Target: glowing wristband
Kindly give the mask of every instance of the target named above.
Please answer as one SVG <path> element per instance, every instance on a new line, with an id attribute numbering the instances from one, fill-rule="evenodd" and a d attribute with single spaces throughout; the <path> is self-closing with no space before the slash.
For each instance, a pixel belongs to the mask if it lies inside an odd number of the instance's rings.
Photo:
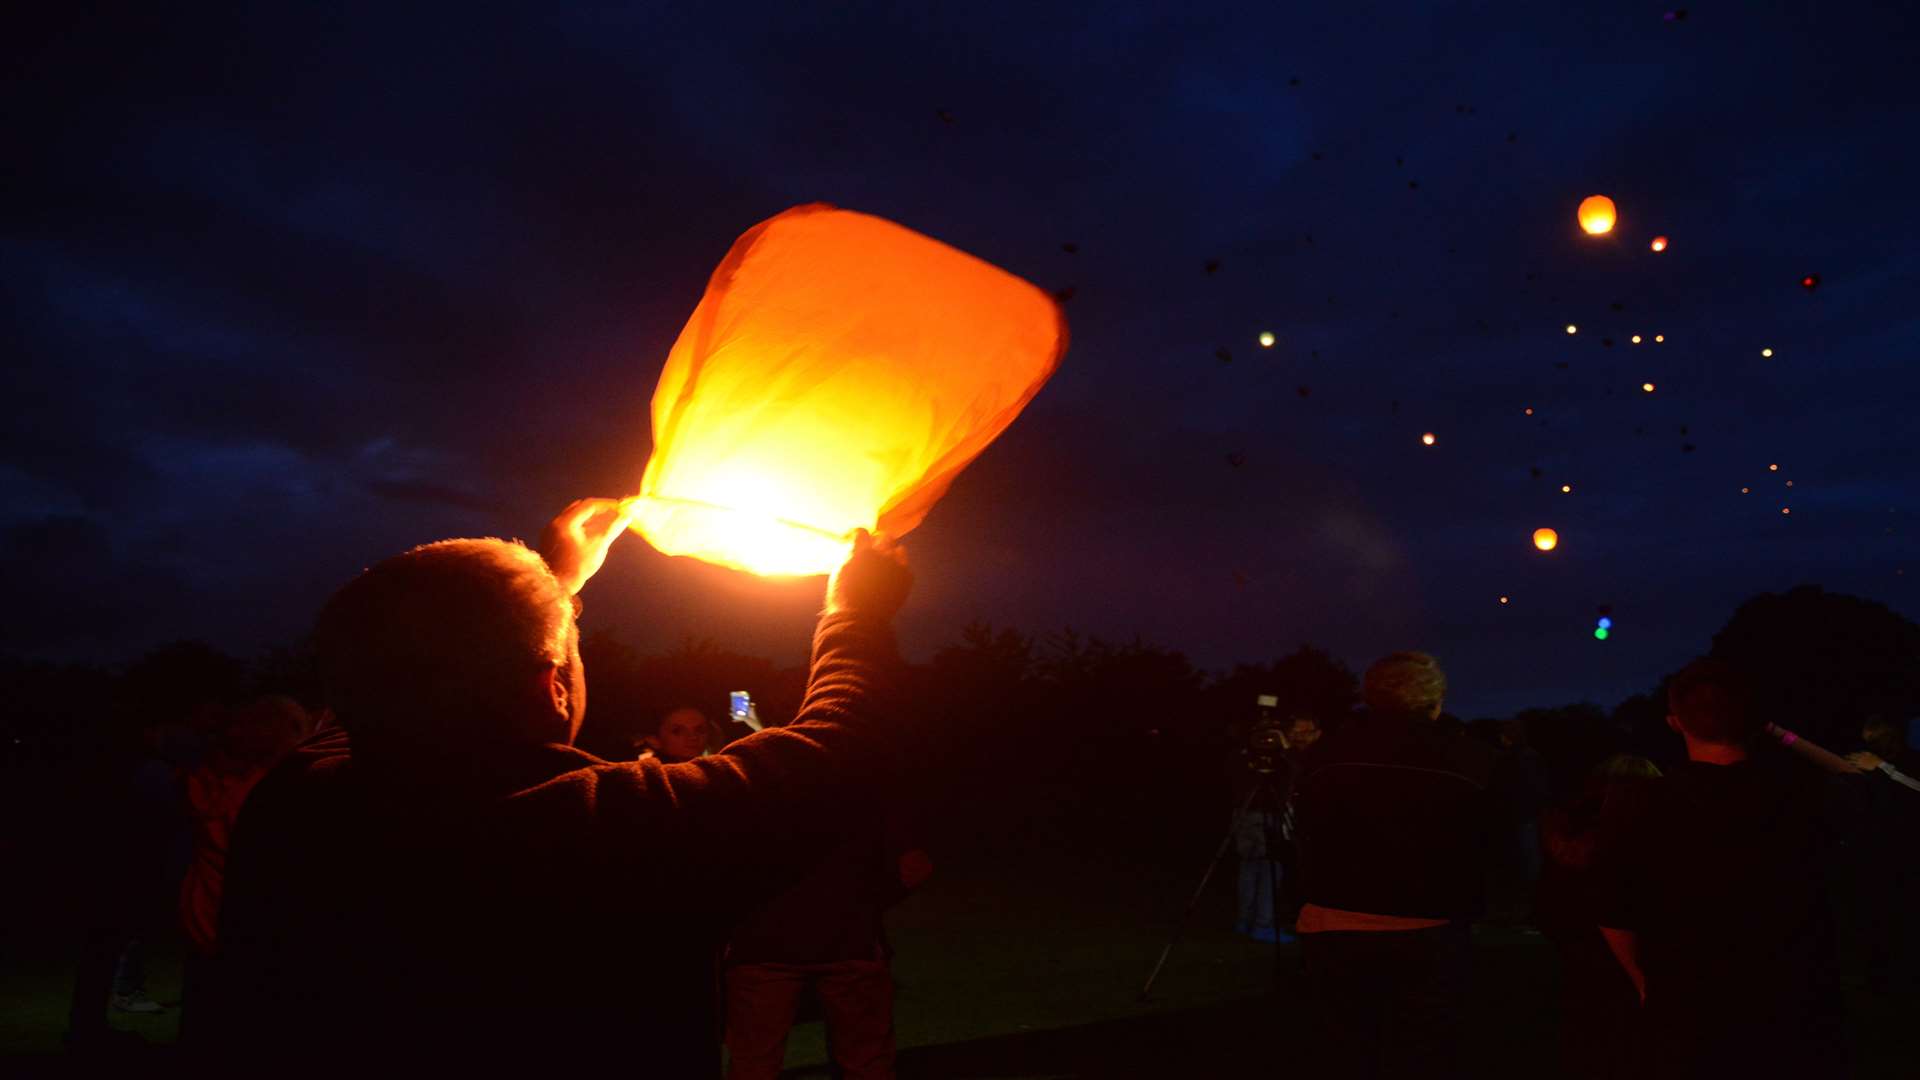
<path id="1" fill-rule="evenodd" d="M 1790 746 L 1799 739 L 1798 735 L 1790 731 L 1783 729 L 1779 729 L 1780 741 L 1783 746 Z"/>

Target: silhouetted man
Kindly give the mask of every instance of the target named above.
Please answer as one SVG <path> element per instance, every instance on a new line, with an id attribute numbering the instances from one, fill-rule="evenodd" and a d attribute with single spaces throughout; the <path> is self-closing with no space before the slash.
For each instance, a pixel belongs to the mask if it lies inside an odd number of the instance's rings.
<path id="1" fill-rule="evenodd" d="M 1307 756 L 1295 793 L 1301 908 L 1297 922 L 1322 1053 L 1321 1074 L 1360 1076 L 1455 1076 L 1461 1069 L 1459 1047 L 1470 984 L 1470 925 L 1482 908 L 1492 832 L 1500 822 L 1493 784 L 1496 752 L 1477 740 L 1451 736 L 1438 727 L 1447 682 L 1437 662 L 1423 653 L 1389 654 L 1362 677 L 1365 711 L 1322 740 Z"/>
<path id="2" fill-rule="evenodd" d="M 828 587 L 807 692 L 796 721 L 683 764 L 602 761 L 572 747 L 587 702 L 573 598 L 626 525 L 618 503 L 592 499 L 571 506 L 549 529 L 542 557 L 514 542 L 459 539 L 426 545 L 376 565 L 336 593 L 320 616 L 315 635 L 323 676 L 341 730 L 311 740 L 255 787 L 236 827 L 221 929 L 235 1001 L 218 1032 L 239 1065 L 257 1070 L 320 1059 L 377 1071 L 395 1060 L 543 1069 L 617 1056 L 636 1074 L 714 1076 L 719 1068 L 714 960 L 721 940 L 741 913 L 791 883 L 867 813 L 891 762 L 895 734 L 875 707 L 883 669 L 894 657 L 889 624 L 911 583 L 899 554 L 863 535 Z M 672 927 L 672 933 L 640 935 L 639 926 Z"/>
<path id="3" fill-rule="evenodd" d="M 1602 934 L 1643 997 L 1645 1071 L 1659 1077 L 1845 1075 L 1833 924 L 1825 897 L 1833 784 L 1840 783 L 1775 752 L 1762 755 L 1753 744 L 1762 726 L 1745 680 L 1720 662 L 1700 659 L 1675 676 L 1669 684 L 1669 723 L 1685 740 L 1689 760 L 1656 784 L 1640 812 L 1604 821 L 1596 869 Z"/>

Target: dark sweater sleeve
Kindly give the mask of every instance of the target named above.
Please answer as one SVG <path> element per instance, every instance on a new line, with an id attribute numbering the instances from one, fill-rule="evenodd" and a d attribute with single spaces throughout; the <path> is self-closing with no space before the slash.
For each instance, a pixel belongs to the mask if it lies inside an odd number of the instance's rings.
<path id="1" fill-rule="evenodd" d="M 764 730 L 731 744 L 720 753 L 669 766 L 655 759 L 607 764 L 557 779 L 554 784 L 588 784 L 596 842 L 632 856 L 636 878 L 654 881 L 653 888 L 682 889 L 711 913 L 730 918 L 785 887 L 854 829 L 870 829 L 901 755 L 903 718 L 885 702 L 899 660 L 889 627 L 851 613 L 823 615 L 816 631 L 810 677 L 801 709 L 792 724 Z"/>
<path id="2" fill-rule="evenodd" d="M 1599 926 L 1632 931 L 1648 930 L 1648 908 L 1656 902 L 1647 890 L 1658 886 L 1648 868 L 1660 837 L 1655 831 L 1659 817 L 1653 805 L 1633 800 L 1620 800 L 1606 806 L 1599 823 L 1592 864 L 1587 877 L 1590 908 Z"/>

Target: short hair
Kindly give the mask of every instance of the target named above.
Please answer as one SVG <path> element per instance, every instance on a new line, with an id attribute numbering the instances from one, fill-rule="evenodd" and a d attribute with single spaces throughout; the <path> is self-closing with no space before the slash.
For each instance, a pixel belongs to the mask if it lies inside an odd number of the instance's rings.
<path id="1" fill-rule="evenodd" d="M 1753 705 L 1749 679 L 1726 662 L 1704 656 L 1690 663 L 1670 680 L 1668 688 L 1669 709 L 1686 735 L 1705 743 L 1737 745 L 1751 738 L 1761 728 L 1761 719 Z"/>
<path id="2" fill-rule="evenodd" d="M 571 601 L 542 558 L 519 542 L 488 538 L 446 540 L 423 545 L 370 567 L 336 593 L 321 612 L 313 635 L 328 701 L 349 733 L 379 730 L 384 734 L 430 736 L 458 723 L 469 736 L 510 735 L 509 730 L 487 731 L 485 724 L 517 709 L 527 674 L 567 662 L 573 625 Z"/>
<path id="3" fill-rule="evenodd" d="M 700 718 L 703 724 L 709 723 L 704 711 L 692 705 L 678 705 L 661 712 L 653 722 L 651 726 L 651 733 L 657 735 L 669 719 L 684 713 L 690 713 Z"/>
<path id="4" fill-rule="evenodd" d="M 1446 678 L 1437 660 L 1427 653 L 1404 651 L 1390 654 L 1373 664 L 1365 673 L 1362 680 L 1362 697 L 1369 711 L 1378 715 L 1425 719 L 1444 699 L 1447 688 Z"/>

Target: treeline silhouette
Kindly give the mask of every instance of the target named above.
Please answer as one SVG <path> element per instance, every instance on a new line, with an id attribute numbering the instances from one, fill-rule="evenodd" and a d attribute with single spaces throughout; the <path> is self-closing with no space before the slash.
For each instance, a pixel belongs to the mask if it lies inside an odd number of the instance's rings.
<path id="1" fill-rule="evenodd" d="M 924 807 L 930 842 L 948 850 L 990 850 L 1008 859 L 1057 857 L 1063 852 L 1122 865 L 1202 855 L 1225 822 L 1229 760 L 1258 693 L 1276 695 L 1281 713 L 1304 712 L 1336 727 L 1358 708 L 1358 675 L 1326 652 L 1306 644 L 1273 660 L 1205 672 L 1178 649 L 1141 640 L 1114 641 L 1063 631 L 1039 636 L 977 622 L 899 680 L 897 708 L 917 714 L 922 727 L 902 768 L 902 788 Z M 315 708 L 323 703 L 311 656 L 304 647 L 282 648 L 245 661 L 198 642 L 162 645 L 124 668 L 0 659 L 0 731 L 8 773 L 9 850 L 0 853 L 13 868 L 53 867 L 70 858 L 72 823 L 83 817 L 101 761 L 139 752 L 142 735 L 158 725 L 211 727 L 225 710 L 264 694 L 284 694 Z M 1874 714 L 1904 720 L 1920 713 L 1920 625 L 1872 601 L 1804 586 L 1747 600 L 1712 639 L 1709 651 L 1751 673 L 1770 718 L 1840 752 L 1857 748 L 1861 721 Z M 636 739 L 670 707 L 693 704 L 720 720 L 730 690 L 751 691 L 765 722 L 780 723 L 797 711 L 806 673 L 696 639 L 658 654 L 643 654 L 604 630 L 582 642 L 591 695 L 582 748 L 615 759 L 633 756 Z M 1593 703 L 1544 704 L 1505 718 L 1447 719 L 1462 735 L 1531 756 L 1548 798 L 1571 787 L 1595 761 L 1623 749 L 1669 764 L 1682 756 L 1681 744 L 1666 727 L 1663 678 L 1610 710 Z M 1441 645 L 1383 640 L 1380 652 L 1397 648 Z"/>

